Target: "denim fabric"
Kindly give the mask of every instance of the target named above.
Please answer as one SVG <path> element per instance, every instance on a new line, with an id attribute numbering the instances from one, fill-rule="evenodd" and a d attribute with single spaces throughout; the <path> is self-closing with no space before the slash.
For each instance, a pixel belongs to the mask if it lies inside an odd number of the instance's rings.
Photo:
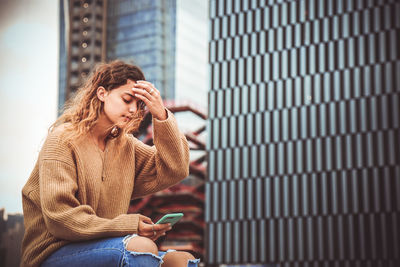
<path id="1" fill-rule="evenodd" d="M 68 266 L 103 267 L 118 266 L 125 267 L 129 266 L 136 267 L 152 267 L 161 266 L 165 254 L 174 250 L 169 250 L 165 252 L 160 251 L 157 255 L 149 253 L 135 252 L 126 250 L 126 245 L 130 239 L 136 235 L 131 236 L 111 238 L 69 244 L 56 251 L 47 258 L 41 265 L 41 267 L 61 267 Z M 188 266 L 193 267 L 197 267 L 199 260 L 188 261 Z"/>

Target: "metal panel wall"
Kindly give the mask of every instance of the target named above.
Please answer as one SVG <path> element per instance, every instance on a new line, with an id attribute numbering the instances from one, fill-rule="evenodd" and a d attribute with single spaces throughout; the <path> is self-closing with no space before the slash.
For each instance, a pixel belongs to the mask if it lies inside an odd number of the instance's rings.
<path id="1" fill-rule="evenodd" d="M 209 97 L 208 180 L 206 187 L 207 257 L 208 265 L 250 263 L 278 263 L 282 266 L 400 266 L 400 37 L 400 2 L 395 0 L 358 1 L 354 0 L 245 1 L 233 0 L 210 0 L 210 71 L 211 75 Z"/>

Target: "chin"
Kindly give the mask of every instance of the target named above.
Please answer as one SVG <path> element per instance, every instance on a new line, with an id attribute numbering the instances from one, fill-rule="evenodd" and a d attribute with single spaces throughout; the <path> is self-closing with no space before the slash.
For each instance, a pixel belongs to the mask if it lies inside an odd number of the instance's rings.
<path id="1" fill-rule="evenodd" d="M 124 128 L 128 126 L 131 121 L 129 120 L 130 121 L 125 121 L 123 120 L 115 124 L 120 128 Z"/>

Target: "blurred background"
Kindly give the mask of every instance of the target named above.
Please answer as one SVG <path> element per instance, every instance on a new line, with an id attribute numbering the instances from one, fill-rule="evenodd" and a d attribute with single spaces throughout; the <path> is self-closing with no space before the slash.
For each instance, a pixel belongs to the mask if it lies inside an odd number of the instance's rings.
<path id="1" fill-rule="evenodd" d="M 76 90 L 96 63 L 116 59 L 138 64 L 147 77 L 161 92 L 167 107 L 173 111 L 190 144 L 191 152 L 190 175 L 178 185 L 149 197 L 132 201 L 129 212 L 140 212 L 155 219 L 168 212 L 183 212 L 185 216 L 166 237 L 157 241 L 162 249 L 175 248 L 189 251 L 201 258 L 203 266 L 371 266 L 400 267 L 400 0 L 98 0 L 62 0 L 56 1 L 0 0 L 0 106 L 2 127 L 0 173 L 0 266 L 18 266 L 20 243 L 23 233 L 21 190 L 32 169 L 48 128 L 58 115 L 64 103 Z M 152 145 L 151 117 L 147 115 L 137 136 L 145 143 Z"/>

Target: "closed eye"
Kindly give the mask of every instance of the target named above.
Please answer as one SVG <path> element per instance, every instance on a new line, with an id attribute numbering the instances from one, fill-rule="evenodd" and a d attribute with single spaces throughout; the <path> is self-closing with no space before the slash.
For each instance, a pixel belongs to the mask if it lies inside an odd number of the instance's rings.
<path id="1" fill-rule="evenodd" d="M 137 108 L 141 110 L 144 110 L 145 107 L 145 103 L 141 100 L 138 99 L 132 95 L 128 93 L 127 94 L 126 92 L 122 98 L 125 103 L 129 104 L 135 99 L 137 99 Z"/>
<path id="2" fill-rule="evenodd" d="M 123 101 L 128 104 L 131 103 L 134 98 L 134 96 L 130 94 L 126 93 L 122 96 Z"/>

